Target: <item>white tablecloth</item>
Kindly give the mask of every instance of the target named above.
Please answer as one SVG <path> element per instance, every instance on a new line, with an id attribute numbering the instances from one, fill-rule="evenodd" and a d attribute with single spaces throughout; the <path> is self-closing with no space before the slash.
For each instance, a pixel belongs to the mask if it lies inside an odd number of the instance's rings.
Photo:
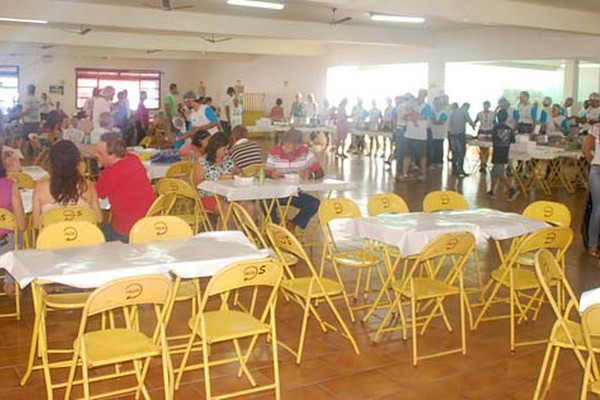
<path id="1" fill-rule="evenodd" d="M 269 126 L 248 126 L 247 128 L 248 132 L 252 133 L 263 132 L 284 132 L 292 128 L 294 128 L 304 133 L 317 132 L 327 132 L 331 133 L 336 131 L 336 127 L 332 126 L 318 126 L 314 127 L 304 126 L 273 125 Z"/>
<path id="2" fill-rule="evenodd" d="M 478 209 L 476 210 L 454 211 L 447 211 L 431 213 L 384 214 L 376 217 L 348 220 L 344 224 L 349 233 L 360 237 L 377 240 L 398 247 L 404 256 L 419 254 L 426 244 L 440 235 L 447 233 L 466 231 L 473 233 L 479 243 L 490 239 L 503 240 L 529 233 L 547 226 L 546 223 L 528 218 L 516 213 L 507 213 L 489 209 Z"/>
<path id="3" fill-rule="evenodd" d="M 49 173 L 44 169 L 38 166 L 24 166 L 21 170 L 22 172 L 27 174 L 31 176 L 34 180 L 35 181 L 43 179 L 49 177 Z"/>
<path id="4" fill-rule="evenodd" d="M 350 182 L 334 179 L 325 178 L 321 180 L 314 180 L 302 182 L 298 183 L 298 189 L 302 191 L 309 192 L 318 192 L 341 191 L 352 190 L 355 186 Z"/>
<path id="5" fill-rule="evenodd" d="M 0 264 L 14 277 L 21 287 L 25 287 L 36 279 L 82 288 L 95 288 L 115 279 L 148 274 L 158 274 L 167 275 L 172 272 L 183 278 L 202 277 L 212 276 L 226 266 L 238 261 L 265 258 L 269 256 L 268 250 L 257 250 L 241 232 L 211 232 L 197 236 L 193 239 L 145 244 L 124 244 L 120 242 L 111 242 L 99 245 L 68 249 L 46 250 L 26 250 L 12 251 L 0 256 Z"/>
<path id="6" fill-rule="evenodd" d="M 20 192 L 23 203 L 24 208 L 24 212 L 27 214 L 32 212 L 33 194 L 33 190 L 29 189 L 21 189 Z M 99 199 L 101 210 L 110 210 L 110 204 L 108 199 Z"/>
<path id="7" fill-rule="evenodd" d="M 147 171 L 149 179 L 159 179 L 165 177 L 168 169 L 174 163 L 154 163 L 150 161 L 144 161 L 143 164 Z"/>
<path id="8" fill-rule="evenodd" d="M 285 198 L 297 194 L 297 184 L 291 184 L 283 180 L 276 180 L 266 179 L 261 186 L 256 181 L 248 186 L 243 186 L 237 183 L 233 180 L 223 180 L 211 181 L 205 180 L 198 185 L 198 188 L 208 192 L 217 194 L 224 197 L 229 201 L 237 201 L 258 200 L 280 198 Z"/>
<path id="9" fill-rule="evenodd" d="M 579 311 L 582 313 L 589 307 L 595 304 L 600 304 L 600 288 L 597 288 L 586 291 L 581 294 L 579 307 Z"/>

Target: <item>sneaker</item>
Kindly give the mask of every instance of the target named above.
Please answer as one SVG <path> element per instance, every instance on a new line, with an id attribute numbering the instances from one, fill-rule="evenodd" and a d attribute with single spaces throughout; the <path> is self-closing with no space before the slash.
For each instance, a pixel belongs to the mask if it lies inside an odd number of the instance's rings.
<path id="1" fill-rule="evenodd" d="M 493 191 L 491 190 L 489 191 L 487 191 L 486 194 L 489 198 L 494 199 L 495 199 L 495 195 Z"/>
<path id="2" fill-rule="evenodd" d="M 517 189 L 513 188 L 509 190 L 508 197 L 507 201 L 513 201 L 518 197 L 519 193 L 519 192 Z"/>

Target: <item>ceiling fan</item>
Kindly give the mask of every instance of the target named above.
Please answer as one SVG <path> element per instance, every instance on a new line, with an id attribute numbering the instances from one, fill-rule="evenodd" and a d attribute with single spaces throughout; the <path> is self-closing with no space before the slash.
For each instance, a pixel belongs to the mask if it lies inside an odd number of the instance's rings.
<path id="1" fill-rule="evenodd" d="M 144 6 L 152 8 L 157 8 L 166 11 L 185 9 L 193 8 L 195 6 L 191 4 L 187 5 L 184 5 L 174 6 L 171 4 L 171 0 L 160 0 L 160 5 L 158 6 L 148 4 L 144 3 Z"/>
<path id="2" fill-rule="evenodd" d="M 204 40 L 210 43 L 218 43 L 227 41 L 232 40 L 232 37 L 224 36 L 219 37 L 214 34 L 210 34 L 212 35 L 201 35 L 200 37 Z"/>
<path id="3" fill-rule="evenodd" d="M 150 50 L 146 50 L 146 54 L 151 54 L 156 53 L 162 51 L 159 49 L 148 49 Z"/>
<path id="4" fill-rule="evenodd" d="M 71 33 L 73 33 L 81 35 L 86 35 L 92 31 L 92 28 L 86 28 L 80 27 L 77 29 L 67 28 L 63 28 L 63 31 Z"/>
<path id="5" fill-rule="evenodd" d="M 347 22 L 353 19 L 351 18 L 353 17 L 346 17 L 338 19 L 336 19 L 336 14 L 337 8 L 333 7 L 335 8 L 332 8 L 332 14 L 331 19 L 329 24 L 333 26 L 336 26 Z"/>

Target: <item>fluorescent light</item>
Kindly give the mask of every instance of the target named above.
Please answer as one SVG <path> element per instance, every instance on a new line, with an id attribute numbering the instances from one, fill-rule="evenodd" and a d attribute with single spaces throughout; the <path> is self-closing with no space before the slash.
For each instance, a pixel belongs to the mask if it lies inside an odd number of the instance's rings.
<path id="1" fill-rule="evenodd" d="M 386 22 L 412 23 L 421 24 L 425 22 L 425 18 L 420 17 L 400 16 L 396 15 L 376 14 L 371 14 L 371 21 Z"/>
<path id="2" fill-rule="evenodd" d="M 284 8 L 284 4 L 278 3 L 261 1 L 247 0 L 228 0 L 227 3 L 231 5 L 251 7 L 258 8 L 278 10 L 282 10 Z"/>
<path id="3" fill-rule="evenodd" d="M 0 21 L 5 22 L 15 22 L 24 23 L 43 24 L 48 24 L 48 21 L 44 20 L 24 19 L 14 18 L 0 17 Z"/>

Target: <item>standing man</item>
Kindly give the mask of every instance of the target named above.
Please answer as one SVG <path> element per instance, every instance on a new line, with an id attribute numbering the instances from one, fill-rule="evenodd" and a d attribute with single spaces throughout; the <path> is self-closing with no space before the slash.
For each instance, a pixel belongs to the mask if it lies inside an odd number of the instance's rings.
<path id="1" fill-rule="evenodd" d="M 449 137 L 453 153 L 452 162 L 452 175 L 456 177 L 463 177 L 468 175 L 464 170 L 464 162 L 466 150 L 466 124 L 469 123 L 474 129 L 474 124 L 469 115 L 468 111 L 470 107 L 469 103 L 465 103 L 459 108 L 457 103 L 453 103 L 451 107 L 451 112 L 449 118 Z"/>
<path id="2" fill-rule="evenodd" d="M 231 133 L 231 129 L 233 128 L 232 124 L 232 120 L 233 112 L 235 106 L 234 103 L 234 99 L 238 96 L 234 88 L 235 87 L 228 87 L 226 92 L 227 96 L 224 105 L 224 111 L 221 117 L 221 121 L 223 131 L 228 135 L 232 134 Z"/>
<path id="3" fill-rule="evenodd" d="M 23 121 L 23 137 L 27 139 L 27 135 L 31 133 L 37 133 L 39 130 L 41 119 L 40 113 L 41 109 L 41 102 L 35 95 L 36 86 L 30 83 L 27 87 L 27 91 L 21 102 L 22 107 L 22 111 L 21 113 Z"/>
<path id="4" fill-rule="evenodd" d="M 173 120 L 178 114 L 178 110 L 176 101 L 174 96 L 178 95 L 178 89 L 176 83 L 171 83 L 169 86 L 169 93 L 165 96 L 164 105 L 164 110 L 167 121 L 165 121 L 165 127 L 166 133 L 176 132 L 176 128 L 173 124 Z"/>
<path id="5" fill-rule="evenodd" d="M 93 102 L 92 118 L 94 130 L 98 130 L 101 128 L 100 123 L 101 118 L 100 117 L 101 114 L 108 113 L 112 115 L 111 110 L 111 104 L 115 94 L 115 89 L 111 86 L 107 86 L 100 91 L 100 96 Z"/>
<path id="6" fill-rule="evenodd" d="M 112 217 L 112 223 L 101 227 L 107 241 L 119 241 L 127 243 L 130 230 L 137 221 L 145 216 L 147 211 L 155 199 L 154 193 L 145 168 L 137 156 L 127 152 L 125 140 L 116 133 L 104 133 L 95 145 L 97 160 L 104 168 L 99 177 L 96 187 L 99 198 L 108 198 L 111 205 Z"/>
<path id="7" fill-rule="evenodd" d="M 194 92 L 187 92 L 184 96 L 185 105 L 192 110 L 190 117 L 192 127 L 190 131 L 190 137 L 200 130 L 206 130 L 212 135 L 219 131 L 219 122 L 215 112 L 212 108 L 202 103 L 203 103 L 202 99 L 194 99 Z"/>
<path id="8" fill-rule="evenodd" d="M 537 107 L 530 103 L 530 94 L 526 91 L 521 91 L 519 97 L 519 102 L 515 111 L 514 112 L 514 119 L 517 123 L 518 132 L 524 134 L 529 134 L 534 132 L 536 122 L 537 118 Z"/>

